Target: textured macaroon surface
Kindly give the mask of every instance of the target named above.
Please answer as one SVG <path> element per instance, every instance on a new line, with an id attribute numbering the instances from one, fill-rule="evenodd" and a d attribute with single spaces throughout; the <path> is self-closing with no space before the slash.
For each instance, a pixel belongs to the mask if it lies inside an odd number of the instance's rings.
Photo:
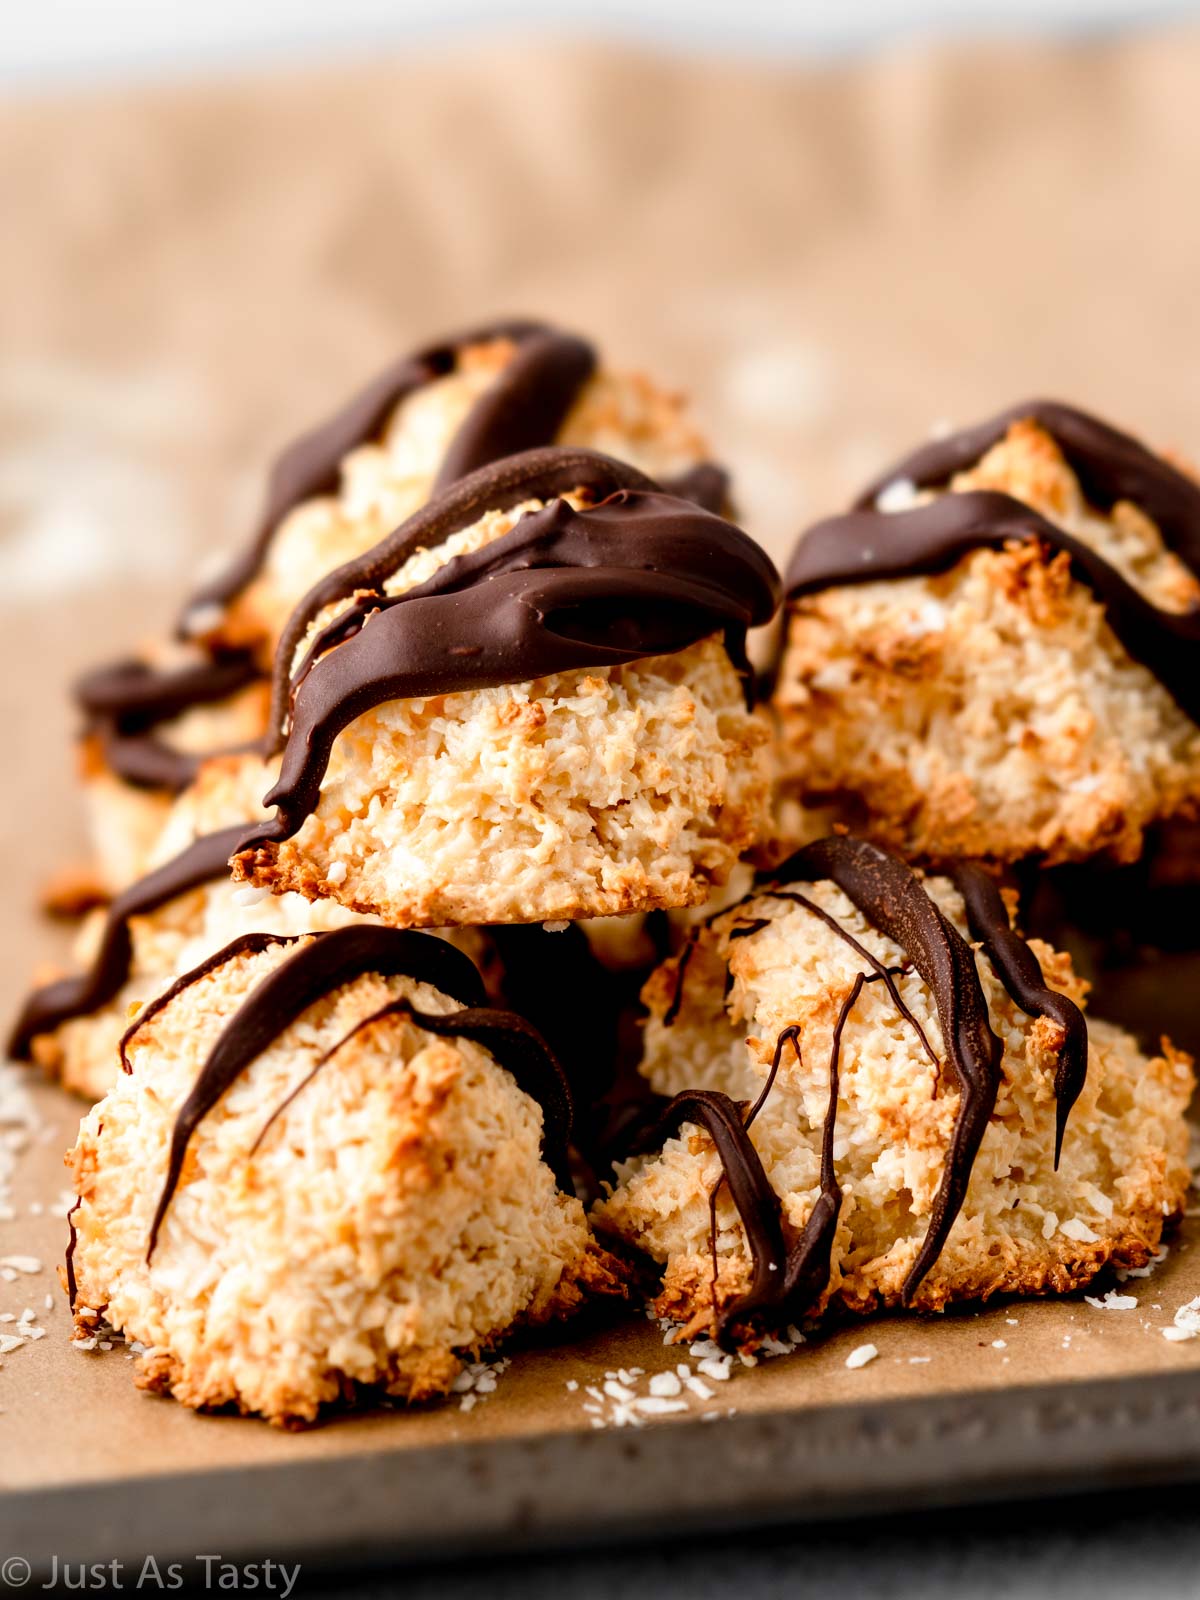
<path id="1" fill-rule="evenodd" d="M 264 671 L 269 670 L 279 634 L 298 601 L 333 568 L 369 549 L 427 502 L 449 445 L 473 406 L 496 381 L 517 352 L 513 340 L 501 336 L 461 347 L 454 370 L 416 389 L 396 405 L 377 438 L 359 445 L 342 459 L 338 492 L 304 501 L 285 516 L 269 541 L 260 571 L 227 607 L 213 607 L 210 618 L 195 617 L 195 632 L 216 646 L 253 649 Z M 602 367 L 586 382 L 558 433 L 559 444 L 593 448 L 628 461 L 656 479 L 683 472 L 706 459 L 706 442 L 690 422 L 683 398 L 638 373 L 617 373 Z M 141 875 L 170 805 L 167 795 L 127 784 L 109 769 L 94 742 L 84 750 L 91 837 L 103 886 L 115 893 Z M 265 684 L 255 684 L 223 703 L 195 708 L 163 723 L 156 731 L 166 744 L 187 752 L 224 751 L 262 736 L 266 726 L 268 696 Z M 145 659 L 166 668 L 179 653 L 178 647 L 160 640 L 144 647 Z M 212 576 L 226 564 L 228 555 L 213 559 Z"/>
<path id="2" fill-rule="evenodd" d="M 330 901 L 311 902 L 297 894 L 243 898 L 230 879 L 223 879 L 182 894 L 156 910 L 130 919 L 132 954 L 128 979 L 112 999 L 89 1014 L 68 1019 L 52 1032 L 36 1036 L 32 1046 L 34 1059 L 58 1078 L 64 1087 L 94 1102 L 109 1091 L 120 1075 L 119 1040 L 139 1009 L 179 977 L 241 935 L 251 932 L 291 935 L 323 932 L 365 919 Z M 77 942 L 78 966 L 85 969 L 96 948 L 103 925 L 103 912 L 92 913 Z"/>
<path id="3" fill-rule="evenodd" d="M 75 1212 L 76 1327 L 90 1331 L 100 1318 L 149 1348 L 138 1357 L 139 1382 L 198 1408 L 231 1405 L 285 1424 L 313 1420 L 321 1407 L 370 1388 L 413 1401 L 445 1392 L 463 1365 L 514 1328 L 574 1311 L 590 1289 L 612 1289 L 611 1263 L 590 1239 L 581 1203 L 561 1192 L 540 1153 L 542 1110 L 484 1048 L 465 1040 L 431 1035 L 398 1014 L 369 1025 L 337 1048 L 253 1147 L 273 1114 L 327 1053 L 370 1013 L 400 996 L 431 1015 L 457 1009 L 443 994 L 406 978 L 360 977 L 312 1005 L 252 1062 L 199 1125 L 150 1263 L 145 1258 L 175 1116 L 224 1024 L 253 987 L 297 946 L 235 956 L 184 989 L 137 1033 L 129 1051 L 132 1070 L 84 1120 L 71 1156 L 80 1202 Z"/>
<path id="4" fill-rule="evenodd" d="M 107 892 L 115 895 L 150 869 L 157 841 L 172 809 L 172 796 L 163 790 L 134 786 L 109 766 L 101 739 L 87 735 L 80 745 L 79 764 L 90 840 L 97 874 Z M 268 724 L 269 686 L 265 680 L 247 685 L 221 701 L 195 706 L 155 728 L 155 737 L 169 748 L 190 755 L 237 748 L 262 737 Z M 141 648 L 140 657 L 156 670 L 167 671 L 196 661 L 196 651 L 149 641 Z"/>
<path id="5" fill-rule="evenodd" d="M 743 686 L 720 637 L 712 636 L 671 655 L 648 657 L 623 666 L 565 672 L 533 681 L 384 704 L 360 715 L 335 740 L 316 809 L 292 839 L 249 852 L 236 862 L 237 874 L 269 888 L 332 898 L 401 926 L 587 918 L 701 903 L 768 828 L 768 729 L 762 713 L 747 710 Z M 383 586 L 389 595 L 398 595 L 428 580 L 446 562 L 498 540 L 546 502 L 534 498 L 506 511 L 491 510 L 434 548 L 417 550 Z M 316 618 L 296 659 L 341 607 L 335 604 Z M 581 493 L 564 496 L 577 507 L 586 503 Z"/>
<path id="6" fill-rule="evenodd" d="M 418 388 L 398 403 L 377 439 L 362 444 L 343 458 L 338 493 L 305 501 L 284 517 L 269 544 L 260 573 L 236 599 L 220 621 L 214 636 L 226 644 L 259 646 L 268 666 L 278 635 L 298 602 L 325 573 L 371 548 L 427 502 L 450 443 L 469 412 L 513 359 L 517 346 L 503 336 L 462 347 L 453 371 Z M 706 458 L 706 442 L 689 421 L 683 399 L 640 374 L 616 373 L 603 367 L 586 382 L 558 433 L 557 444 L 593 448 L 625 460 L 657 479 L 684 471 Z"/>
<path id="7" fill-rule="evenodd" d="M 376 921 L 328 899 L 310 900 L 294 891 L 277 894 L 238 885 L 228 875 L 180 894 L 154 910 L 130 918 L 131 957 L 127 979 L 114 997 L 89 1013 L 68 1020 L 33 1039 L 33 1058 L 73 1091 L 95 1102 L 112 1087 L 119 1073 L 119 1040 L 140 1007 L 169 986 L 173 981 L 240 936 L 252 932 L 291 935 L 326 932 L 355 922 Z M 273 779 L 277 764 L 249 756 L 218 758 L 204 767 L 195 783 L 174 802 L 147 862 L 149 871 L 164 865 L 202 835 L 262 817 L 260 798 Z M 104 931 L 105 913 L 99 909 L 87 918 L 75 943 L 75 970 L 88 969 Z M 436 930 L 477 961 L 484 956 L 482 936 L 472 928 Z M 41 973 L 46 982 L 62 973 Z"/>
<path id="8" fill-rule="evenodd" d="M 832 588 L 792 604 L 777 697 L 784 798 L 840 797 L 856 828 L 916 858 L 937 862 L 959 854 L 1012 861 L 1035 853 L 1052 862 L 1107 853 L 1120 860 L 1136 859 L 1146 827 L 1161 817 L 1193 813 L 1200 799 L 1200 731 L 1146 667 L 1131 659 L 1110 628 L 1102 604 L 1071 574 L 1068 557 L 1026 543 L 971 554 L 946 573 Z M 1096 550 L 1148 599 L 1164 610 L 1183 611 L 1200 603 L 1200 583 L 1165 545 L 1157 528 L 1136 506 L 1124 501 L 1103 515 L 1089 505 L 1053 438 L 1033 422 L 1023 422 L 949 486 L 950 493 L 992 489 L 1012 495 Z M 880 495 L 880 510 L 901 511 L 933 497 L 900 481 Z"/>
<path id="9" fill-rule="evenodd" d="M 618 668 L 564 673 L 539 680 L 416 701 L 392 701 L 358 718 L 336 741 L 318 806 L 293 839 L 236 859 L 237 873 L 272 889 L 334 898 L 400 926 L 576 919 L 699 903 L 722 881 L 767 824 L 766 726 L 745 707 L 740 683 L 720 640 L 710 639 L 677 654 L 646 659 Z"/>
<path id="10" fill-rule="evenodd" d="M 1158 1246 L 1165 1220 L 1181 1209 L 1188 1182 L 1184 1112 L 1194 1084 L 1190 1059 L 1164 1042 L 1162 1055 L 1147 1060 L 1122 1030 L 1091 1020 L 1087 1083 L 1068 1122 L 1060 1167 L 1054 1172 L 1055 1072 L 1064 1034 L 1049 1018 L 1031 1019 L 1010 1000 L 985 955 L 975 956 L 994 1031 L 1003 1040 L 1002 1081 L 963 1208 L 913 1304 L 934 1311 L 952 1301 L 1008 1293 L 1062 1292 L 1087 1283 L 1105 1265 L 1140 1267 Z M 858 954 L 810 911 L 762 892 L 705 927 L 690 954 L 674 1024 L 668 1022 L 678 983 L 679 957 L 667 962 L 650 979 L 643 1074 L 661 1095 L 703 1087 L 752 1103 L 762 1090 L 780 1032 L 797 1025 L 801 1060 L 785 1048 L 776 1082 L 749 1132 L 789 1224 L 801 1229 L 819 1193 L 820 1142 L 827 1105 L 833 1026 L 858 972 L 871 970 Z M 843 1195 L 829 1284 L 821 1303 L 860 1312 L 897 1304 L 929 1223 L 959 1098 L 959 1085 L 944 1063 L 936 1073 L 913 1028 L 901 1017 L 882 983 L 865 985 L 843 1030 L 834 1156 Z M 715 1329 L 708 1199 L 723 1170 L 708 1134 L 688 1123 L 658 1151 L 621 1164 L 613 1192 L 596 1207 L 593 1222 L 665 1267 L 658 1310 L 695 1330 Z M 717 1304 L 725 1305 L 750 1285 L 745 1232 L 724 1186 L 717 1201 Z M 885 965 L 906 966 L 907 958 L 830 882 L 803 885 L 804 892 Z M 936 1008 L 925 982 L 911 969 L 895 982 L 941 1063 L 945 1055 Z M 1066 956 L 1033 942 L 1047 984 L 1083 1004 L 1083 989 Z M 934 901 L 967 938 L 962 900 L 946 879 L 925 884 Z M 760 931 L 737 934 L 762 919 Z"/>
<path id="11" fill-rule="evenodd" d="M 228 876 L 174 897 L 159 908 L 130 919 L 131 957 L 127 979 L 114 997 L 89 1013 L 68 1019 L 52 1031 L 34 1036 L 33 1058 L 71 1090 L 95 1102 L 111 1088 L 119 1074 L 118 1043 L 136 1011 L 178 977 L 240 935 L 252 931 L 291 935 L 322 932 L 364 919 L 331 901 L 310 902 L 294 892 L 278 896 L 237 887 Z M 170 807 L 144 865 L 147 871 L 163 865 L 202 835 L 263 815 L 259 799 L 270 780 L 271 767 L 257 758 L 224 758 L 204 771 L 199 781 Z M 94 958 L 104 931 L 105 912 L 97 909 L 83 922 L 73 950 L 75 971 L 87 970 Z M 38 975 L 45 982 L 63 974 L 46 970 Z"/>

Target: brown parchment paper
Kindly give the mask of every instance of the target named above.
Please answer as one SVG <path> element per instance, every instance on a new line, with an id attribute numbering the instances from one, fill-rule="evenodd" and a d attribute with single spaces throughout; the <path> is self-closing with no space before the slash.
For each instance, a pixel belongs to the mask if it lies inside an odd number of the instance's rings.
<path id="1" fill-rule="evenodd" d="M 196 560 L 246 529 L 269 454 L 398 349 L 438 331 L 504 310 L 542 314 L 591 332 L 614 363 L 642 366 L 690 389 L 720 457 L 734 465 L 745 523 L 782 559 L 805 520 L 841 504 L 867 471 L 940 419 L 967 421 L 1035 390 L 1081 401 L 1161 442 L 1200 452 L 1200 34 L 1181 33 L 1088 47 L 896 53 L 828 71 L 657 59 L 606 48 L 506 40 L 357 66 L 10 103 L 0 109 L 0 678 L 6 739 L 1 867 L 6 903 L 0 971 L 7 1015 L 34 961 L 63 942 L 31 909 L 38 881 L 83 850 L 64 688 L 75 671 L 165 624 Z M 478 1406 L 361 1418 L 295 1437 L 137 1396 L 123 1350 L 83 1354 L 66 1347 L 67 1310 L 50 1271 L 63 1246 L 61 1157 L 77 1107 L 41 1088 L 0 1249 L 43 1263 L 0 1283 L 0 1313 L 34 1307 L 47 1336 L 0 1357 L 0 1482 L 17 1490 L 301 1462 L 590 1430 L 579 1390 L 616 1366 L 673 1364 L 655 1329 L 639 1321 L 576 1345 L 524 1355 Z M 1132 1284 L 1135 1311 L 1034 1303 L 930 1322 L 890 1318 L 734 1377 L 711 1403 L 719 1418 L 1022 1389 L 1057 1394 L 1093 1380 L 1200 1374 L 1200 1341 L 1169 1343 L 1160 1331 L 1200 1287 L 1188 1226 L 1155 1276 Z M 844 1358 L 867 1339 L 880 1354 L 857 1371 Z"/>

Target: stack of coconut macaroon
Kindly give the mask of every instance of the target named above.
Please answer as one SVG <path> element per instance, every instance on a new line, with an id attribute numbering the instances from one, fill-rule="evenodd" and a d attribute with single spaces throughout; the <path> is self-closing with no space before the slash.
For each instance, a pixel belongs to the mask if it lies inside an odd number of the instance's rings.
<path id="1" fill-rule="evenodd" d="M 514 1332 L 650 1290 L 661 1316 L 745 1349 L 802 1317 L 1079 1288 L 1107 1266 L 1141 1267 L 1184 1202 L 1190 1058 L 1089 1016 L 1070 956 L 1017 932 L 1018 896 L 1060 863 L 1134 862 L 1194 811 L 1200 784 L 1200 487 L 1181 469 L 1077 410 L 1037 403 L 924 447 L 799 542 L 785 581 L 731 517 L 731 492 L 677 399 L 644 378 L 609 372 L 586 341 L 534 322 L 507 322 L 408 355 L 280 458 L 246 550 L 187 601 L 177 631 L 78 686 L 98 905 L 81 928 L 77 969 L 30 994 L 11 1043 L 93 1101 L 70 1157 L 77 1188 L 65 1274 L 79 1330 L 105 1324 L 140 1342 L 139 1380 L 196 1407 L 231 1405 L 288 1424 L 359 1397 L 429 1398 Z M 647 948 L 658 952 L 644 985 L 634 1093 L 620 1084 L 614 1006 Z M 786 606 L 772 691 L 750 670 L 746 635 L 774 618 Z"/>

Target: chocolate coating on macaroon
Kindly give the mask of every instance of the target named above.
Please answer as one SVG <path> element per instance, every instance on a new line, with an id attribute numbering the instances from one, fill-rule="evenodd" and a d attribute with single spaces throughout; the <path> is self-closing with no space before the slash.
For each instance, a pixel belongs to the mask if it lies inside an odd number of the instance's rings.
<path id="1" fill-rule="evenodd" d="M 865 840 L 849 836 L 832 836 L 803 848 L 770 875 L 781 884 L 826 879 L 836 883 L 870 923 L 903 949 L 933 995 L 948 1059 L 960 1086 L 960 1102 L 927 1234 L 903 1289 L 907 1305 L 939 1255 L 965 1197 L 974 1161 L 994 1107 L 999 1086 L 1002 1043 L 991 1028 L 989 1014 L 970 947 L 936 905 L 912 870 L 896 857 Z"/>
<path id="2" fill-rule="evenodd" d="M 263 803 L 279 807 L 276 819 L 248 830 L 244 851 L 292 837 L 316 806 L 334 740 L 353 719 L 388 701 L 492 687 L 589 667 L 606 668 L 683 649 L 716 632 L 724 632 L 734 663 L 743 665 L 746 629 L 769 621 L 778 603 L 778 578 L 766 554 L 733 524 L 665 494 L 639 473 L 593 452 L 551 448 L 512 458 L 465 479 L 446 497 L 426 507 L 372 553 L 332 574 L 300 607 L 276 658 L 275 704 L 291 701 L 291 721 L 279 780 Z M 490 509 L 505 509 L 529 499 L 548 500 L 493 543 L 447 563 L 426 582 L 395 597 L 383 594 L 383 584 L 414 549 L 439 544 Z M 294 679 L 285 677 L 305 619 L 336 599 L 373 586 L 373 592 L 319 635 Z M 577 511 L 558 495 L 583 487 L 601 502 Z"/>
<path id="3" fill-rule="evenodd" d="M 1200 575 L 1200 484 L 1130 435 L 1084 411 L 1056 401 L 1035 399 L 1012 406 L 979 424 L 930 441 L 898 460 L 864 489 L 855 502 L 855 509 L 871 509 L 880 493 L 891 483 L 905 479 L 919 488 L 943 487 L 953 476 L 975 464 L 1018 423 L 1031 420 L 1055 441 L 1091 504 L 1107 511 L 1119 501 L 1131 501 L 1155 521 L 1166 543 L 1192 571 Z"/>
<path id="4" fill-rule="evenodd" d="M 1018 421 L 1031 418 L 1054 437 L 1091 503 L 1107 510 L 1120 499 L 1134 503 L 1156 522 L 1169 549 L 1200 578 L 1200 485 L 1135 440 L 1084 413 L 1050 402 L 1032 402 L 1012 408 L 978 427 L 929 443 L 895 464 L 865 490 L 850 513 L 821 521 L 801 537 L 787 570 L 784 589 L 791 601 L 837 586 L 945 572 L 973 551 L 1033 540 L 1068 555 L 1074 577 L 1089 588 L 1104 607 L 1108 623 L 1128 654 L 1155 675 L 1189 717 L 1200 722 L 1200 607 L 1177 613 L 1154 605 L 1097 551 L 1011 495 L 995 491 L 949 493 L 915 509 L 891 514 L 874 509 L 877 496 L 889 484 L 904 478 L 920 488 L 943 487 L 955 473 L 972 465 Z"/>
<path id="5" fill-rule="evenodd" d="M 830 588 L 946 571 L 978 549 L 1003 549 L 1009 542 L 1036 540 L 1069 556 L 1073 574 L 1090 588 L 1104 606 L 1109 625 L 1130 656 L 1149 669 L 1193 720 L 1200 720 L 1200 608 L 1180 613 L 1167 611 L 1149 601 L 1096 551 L 1009 495 L 993 491 L 974 491 L 945 496 L 913 510 L 895 513 L 857 511 L 820 522 L 803 537 L 787 569 L 786 592 L 790 601 Z"/>
<path id="6" fill-rule="evenodd" d="M 163 1220 L 180 1181 L 188 1148 L 196 1129 L 242 1072 L 315 1002 L 365 974 L 407 978 L 430 986 L 458 1003 L 459 1009 L 444 1016 L 428 1016 L 403 1000 L 393 1001 L 360 1022 L 318 1061 L 318 1069 L 360 1029 L 391 1014 L 408 1014 L 416 1026 L 443 1037 L 464 1037 L 481 1044 L 543 1108 L 543 1153 L 561 1186 L 570 1193 L 567 1154 L 571 1125 L 571 1097 L 564 1074 L 539 1034 L 522 1018 L 488 1007 L 485 987 L 474 964 L 452 945 L 430 934 L 371 925 L 357 925 L 325 933 L 297 936 L 261 936 L 265 943 L 294 943 L 301 945 L 254 987 L 222 1029 L 175 1120 L 165 1178 L 148 1239 L 147 1260 L 152 1256 Z M 236 943 L 179 982 L 176 993 L 238 951 Z M 128 1041 L 148 1015 L 147 1011 L 126 1037 Z"/>
<path id="7" fill-rule="evenodd" d="M 133 953 L 130 919 L 153 912 L 184 893 L 229 876 L 229 857 L 245 830 L 243 823 L 200 837 L 178 855 L 125 890 L 108 906 L 99 945 L 87 972 L 58 980 L 36 990 L 27 998 L 9 1036 L 7 1050 L 14 1059 L 29 1060 L 36 1036 L 51 1032 L 73 1018 L 92 1014 L 118 994 L 130 975 Z"/>
<path id="8" fill-rule="evenodd" d="M 552 440 L 595 367 L 595 352 L 586 341 L 527 318 L 499 321 L 438 341 L 393 361 L 328 419 L 293 441 L 271 468 L 265 502 L 254 533 L 241 555 L 217 578 L 197 591 L 188 602 L 183 623 L 203 606 L 228 604 L 259 572 L 277 524 L 301 502 L 336 490 L 343 457 L 378 434 L 391 411 L 413 392 L 453 372 L 461 348 L 497 339 L 509 339 L 518 347 L 515 358 L 474 404 L 449 447 L 438 474 L 438 489 L 497 457 Z"/>
<path id="9" fill-rule="evenodd" d="M 289 445 L 271 470 L 265 504 L 250 542 L 228 567 L 189 599 L 178 631 L 189 634 L 189 619 L 211 605 L 228 605 L 259 573 L 277 525 L 304 500 L 336 490 L 344 456 L 379 433 L 391 411 L 409 394 L 453 371 L 460 348 L 493 339 L 511 339 L 517 347 L 513 357 L 473 405 L 449 445 L 436 477 L 434 494 L 489 461 L 554 439 L 596 366 L 595 351 L 585 340 L 531 320 L 500 322 L 431 344 L 392 363 L 328 420 Z M 159 671 L 137 661 L 122 661 L 95 670 L 78 684 L 75 695 L 87 719 L 87 730 L 99 735 L 107 765 L 132 786 L 178 793 L 189 785 L 206 755 L 178 751 L 154 734 L 154 727 L 196 706 L 215 703 L 263 676 L 250 652 L 225 652 L 191 667 Z"/>
<path id="10" fill-rule="evenodd" d="M 446 449 L 432 488 L 434 498 L 486 464 L 554 441 L 596 369 L 596 353 L 588 341 L 533 320 L 512 319 L 477 328 L 437 342 L 394 361 L 325 422 L 290 444 L 271 469 L 265 503 L 250 542 L 222 573 L 189 599 L 178 631 L 186 637 L 204 608 L 227 605 L 259 574 L 278 524 L 303 501 L 336 491 L 344 456 L 380 433 L 391 411 L 407 396 L 454 371 L 460 349 L 499 338 L 513 341 L 515 353 L 473 404 Z M 99 734 L 107 765 L 128 784 L 176 793 L 188 786 L 205 756 L 179 751 L 155 735 L 154 726 L 198 705 L 212 704 L 262 676 L 250 652 L 223 652 L 193 667 L 160 671 L 134 660 L 100 668 L 82 681 L 76 693 L 90 731 Z M 702 462 L 677 476 L 671 490 L 715 512 L 728 508 L 728 475 L 714 462 Z"/>
<path id="11" fill-rule="evenodd" d="M 780 1207 L 748 1133 L 754 1117 L 768 1097 L 789 1039 L 799 1058 L 797 1028 L 785 1028 L 777 1039 L 771 1068 L 759 1099 L 744 1119 L 724 1096 L 686 1092 L 671 1103 L 649 1144 L 659 1144 L 685 1121 L 700 1122 L 712 1136 L 747 1238 L 753 1262 L 752 1287 L 717 1319 L 720 1333 L 757 1311 L 780 1307 L 797 1316 L 813 1304 L 826 1285 L 840 1201 L 833 1156 L 841 1035 L 863 986 L 883 981 L 901 1013 L 938 1064 L 923 1030 L 902 1002 L 893 980 L 898 969 L 887 968 L 829 913 L 789 886 L 826 880 L 835 883 L 874 927 L 900 947 L 932 993 L 950 1066 L 960 1086 L 960 1101 L 927 1233 L 905 1283 L 903 1299 L 908 1305 L 938 1258 L 965 1198 L 977 1153 L 996 1103 L 1003 1046 L 993 1030 L 973 951 L 906 864 L 864 839 L 839 834 L 809 845 L 763 877 L 747 900 L 774 897 L 796 903 L 825 923 L 867 962 L 843 1001 L 834 1027 L 829 1065 L 829 1104 L 823 1128 L 820 1196 L 804 1229 L 798 1233 L 780 1222 Z M 1056 1161 L 1069 1111 L 1083 1086 L 1087 1064 L 1086 1022 L 1076 1006 L 1047 985 L 1032 949 L 1010 926 L 1005 905 L 992 880 L 975 865 L 962 863 L 951 874 L 966 904 L 968 923 L 1016 1004 L 1031 1016 L 1047 1016 L 1064 1030 L 1055 1087 L 1058 1098 Z M 768 925 L 764 918 L 731 928 L 729 938 L 747 937 Z M 678 982 L 664 1025 L 678 1012 L 683 982 Z M 679 960 L 681 973 L 686 970 L 687 945 Z"/>
<path id="12" fill-rule="evenodd" d="M 262 674 L 249 652 L 223 652 L 180 668 L 156 668 L 137 659 L 123 660 L 90 671 L 75 684 L 74 697 L 85 718 L 84 733 L 98 738 L 107 764 L 116 775 L 134 787 L 180 792 L 190 784 L 206 755 L 174 748 L 155 733 L 159 726 L 198 706 L 218 704 L 251 684 L 261 681 Z"/>
<path id="13" fill-rule="evenodd" d="M 1010 997 L 1027 1015 L 1046 1017 L 1060 1027 L 1063 1035 L 1055 1074 L 1056 1114 L 1055 1164 L 1057 1168 L 1069 1113 L 1087 1081 L 1088 1039 L 1085 1015 L 1069 997 L 1048 987 L 1038 959 L 1027 941 L 1012 928 L 1005 903 L 993 878 L 977 864 L 961 861 L 953 863 L 948 872 L 963 899 L 971 935 L 982 945 Z"/>

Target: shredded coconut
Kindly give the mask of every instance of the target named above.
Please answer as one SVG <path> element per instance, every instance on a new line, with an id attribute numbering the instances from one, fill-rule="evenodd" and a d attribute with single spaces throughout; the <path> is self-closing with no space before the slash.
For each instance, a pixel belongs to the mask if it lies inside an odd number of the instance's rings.
<path id="1" fill-rule="evenodd" d="M 1135 1309 L 1138 1303 L 1136 1297 L 1132 1295 L 1123 1295 L 1116 1290 L 1112 1290 L 1100 1297 L 1089 1295 L 1085 1296 L 1086 1303 L 1098 1309 L 1117 1310 L 1126 1310 Z"/>
<path id="2" fill-rule="evenodd" d="M 853 1370 L 863 1367 L 877 1357 L 880 1352 L 872 1342 L 856 1347 L 845 1360 L 846 1367 Z"/>
<path id="3" fill-rule="evenodd" d="M 511 1358 L 505 1357 L 492 1362 L 477 1362 L 467 1365 L 451 1385 L 451 1393 L 460 1395 L 460 1410 L 467 1411 L 473 1409 L 479 1399 L 496 1391 L 498 1379 L 511 1365 Z"/>
<path id="4" fill-rule="evenodd" d="M 1190 1340 L 1200 1335 L 1200 1295 L 1177 1309 L 1174 1315 L 1172 1326 L 1162 1329 L 1163 1337 L 1171 1342 L 1181 1342 Z"/>

